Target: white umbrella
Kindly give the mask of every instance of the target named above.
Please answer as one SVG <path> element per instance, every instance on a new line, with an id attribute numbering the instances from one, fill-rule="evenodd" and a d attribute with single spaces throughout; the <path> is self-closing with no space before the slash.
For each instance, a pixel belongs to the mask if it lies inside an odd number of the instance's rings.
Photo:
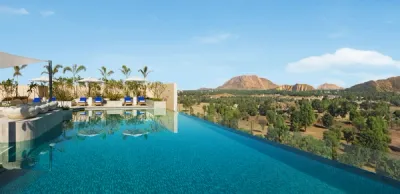
<path id="1" fill-rule="evenodd" d="M 89 93 L 89 97 L 90 95 L 90 84 L 88 83 L 103 83 L 103 81 L 96 78 L 90 77 L 88 77 L 81 80 L 78 80 L 78 82 L 86 83 L 88 85 Z"/>
<path id="2" fill-rule="evenodd" d="M 125 82 L 144 82 L 146 81 L 142 78 L 134 76 L 135 77 L 130 77 L 126 79 L 125 78 Z"/>
<path id="3" fill-rule="evenodd" d="M 48 83 L 49 81 L 49 77 L 47 76 L 40 76 L 42 77 L 32 79 L 29 81 L 36 82 L 41 82 L 42 84 L 43 87 L 44 85 L 44 83 Z M 55 82 L 57 81 L 53 79 L 53 82 Z M 44 97 L 44 92 L 43 95 Z"/>
<path id="4" fill-rule="evenodd" d="M 103 83 L 103 81 L 96 78 L 90 77 L 88 77 L 81 80 L 78 80 L 78 82 L 93 83 Z"/>
<path id="5" fill-rule="evenodd" d="M 40 76 L 42 77 L 32 79 L 29 81 L 36 82 L 49 82 L 49 77 L 47 76 Z M 55 81 L 54 79 L 53 82 Z"/>

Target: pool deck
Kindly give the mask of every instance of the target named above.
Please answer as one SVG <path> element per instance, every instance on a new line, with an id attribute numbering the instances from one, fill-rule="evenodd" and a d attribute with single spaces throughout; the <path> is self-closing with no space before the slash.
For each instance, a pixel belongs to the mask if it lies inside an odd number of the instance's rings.
<path id="1" fill-rule="evenodd" d="M 130 110 L 134 109 L 143 110 L 154 109 L 154 107 L 148 106 L 74 106 L 70 108 L 74 110 L 77 109 L 94 110 L 116 110 L 114 109 Z"/>
<path id="2" fill-rule="evenodd" d="M 44 114 L 40 114 L 33 118 L 28 119 L 24 119 L 18 120 L 10 119 L 4 116 L 0 117 L 0 143 L 8 143 L 26 141 L 34 139 L 40 136 L 61 123 L 65 120 L 68 120 L 72 118 L 72 110 L 55 110 Z"/>

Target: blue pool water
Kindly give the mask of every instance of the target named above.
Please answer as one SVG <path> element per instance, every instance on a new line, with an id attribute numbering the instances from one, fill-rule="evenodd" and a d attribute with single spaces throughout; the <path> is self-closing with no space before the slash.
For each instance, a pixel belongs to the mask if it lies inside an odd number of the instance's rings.
<path id="1" fill-rule="evenodd" d="M 74 124 L 64 126 L 65 130 L 54 129 L 49 138 L 16 144 L 16 148 L 2 154 L 3 164 L 8 161 L 8 167 L 13 166 L 13 170 L 2 172 L 0 176 L 8 176 L 8 180 L 3 184 L 0 193 L 400 193 L 398 188 L 328 165 L 251 138 L 227 131 L 217 126 L 180 114 L 168 112 L 163 116 L 153 116 L 155 112 L 131 111 L 127 114 L 118 111 L 108 112 L 97 111 L 77 113 L 74 117 Z"/>

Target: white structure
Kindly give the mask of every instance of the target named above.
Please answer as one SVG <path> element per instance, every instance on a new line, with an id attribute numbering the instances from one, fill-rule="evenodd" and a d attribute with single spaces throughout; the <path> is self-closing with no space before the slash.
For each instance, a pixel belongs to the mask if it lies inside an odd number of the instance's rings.
<path id="1" fill-rule="evenodd" d="M 134 77 L 130 77 L 126 79 L 125 78 L 125 82 L 145 82 L 145 80 L 144 79 L 139 77 L 133 76 Z"/>

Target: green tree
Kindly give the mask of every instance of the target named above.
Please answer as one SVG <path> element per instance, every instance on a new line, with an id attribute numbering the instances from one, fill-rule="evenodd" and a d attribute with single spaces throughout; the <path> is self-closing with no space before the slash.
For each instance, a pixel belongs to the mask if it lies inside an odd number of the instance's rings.
<path id="1" fill-rule="evenodd" d="M 306 131 L 308 126 L 311 126 L 315 121 L 315 115 L 311 105 L 308 100 L 307 102 L 303 102 L 300 107 L 301 121 L 301 126 L 305 128 L 303 129 Z"/>
<path id="2" fill-rule="evenodd" d="M 352 121 L 356 118 L 360 116 L 361 116 L 360 112 L 356 110 L 351 110 L 350 113 L 349 117 L 350 121 Z"/>
<path id="3" fill-rule="evenodd" d="M 361 130 L 366 128 L 366 125 L 365 118 L 361 116 L 358 116 L 354 118 L 352 122 L 355 127 L 356 127 L 360 132 Z"/>
<path id="4" fill-rule="evenodd" d="M 294 131 L 299 131 L 301 127 L 301 122 L 302 118 L 301 118 L 302 116 L 300 112 L 301 111 L 296 110 L 294 111 L 293 111 L 290 117 L 291 130 Z"/>
<path id="5" fill-rule="evenodd" d="M 114 71 L 110 70 L 109 72 L 105 66 L 102 66 L 99 70 L 102 76 L 102 80 L 106 82 L 108 81 L 109 75 L 110 77 L 113 73 L 114 75 Z"/>
<path id="6" fill-rule="evenodd" d="M 76 98 L 77 94 L 77 89 L 76 87 L 78 79 L 78 74 L 82 71 L 86 71 L 86 67 L 82 65 L 79 65 L 75 64 L 70 67 L 69 66 L 65 67 L 64 67 L 63 71 L 64 75 L 66 72 L 70 72 L 72 73 L 72 77 L 74 86 L 74 95 Z"/>
<path id="7" fill-rule="evenodd" d="M 343 136 L 347 143 L 353 143 L 356 137 L 356 132 L 354 128 L 344 128 L 343 131 Z"/>
<path id="8" fill-rule="evenodd" d="M 337 149 L 340 143 L 341 133 L 340 129 L 338 129 L 334 128 L 324 132 L 323 135 L 323 139 L 326 145 L 331 148 L 331 152 L 332 154 L 331 158 L 334 160 L 337 160 Z"/>
<path id="9" fill-rule="evenodd" d="M 147 77 L 152 71 L 149 70 L 147 66 L 144 66 L 143 69 L 139 69 L 138 72 L 140 72 L 142 75 L 145 81 L 146 81 Z M 144 91 L 144 96 L 146 96 L 147 87 L 145 83 L 144 85 L 144 89 L 143 87 Z"/>
<path id="10" fill-rule="evenodd" d="M 131 73 L 131 69 L 125 65 L 122 65 L 122 68 L 120 69 L 121 73 L 126 77 L 124 78 L 128 78 L 129 77 Z"/>
<path id="11" fill-rule="evenodd" d="M 286 143 L 288 140 L 290 136 L 290 134 L 288 128 L 281 128 L 270 126 L 268 129 L 267 136 L 266 136 L 269 140 L 281 143 Z"/>
<path id="12" fill-rule="evenodd" d="M 369 148 L 373 150 L 384 151 L 384 152 L 388 151 L 388 146 L 391 141 L 388 131 L 387 126 L 387 122 L 383 118 L 379 117 L 370 116 L 367 120 L 367 128 L 363 130 L 360 131 L 358 138 L 358 143 L 364 147 Z"/>
<path id="13" fill-rule="evenodd" d="M 286 125 L 285 120 L 282 115 L 277 115 L 276 117 L 276 121 L 274 125 L 274 127 L 282 129 L 288 129 L 288 127 Z"/>
<path id="14" fill-rule="evenodd" d="M 55 76 L 60 70 L 61 68 L 62 70 L 63 66 L 59 64 L 58 64 L 54 66 L 53 65 L 52 74 L 52 75 L 55 80 Z M 44 65 L 45 71 L 44 71 L 40 74 L 44 75 L 42 74 L 46 74 L 48 75 L 50 71 L 49 66 L 50 65 Z"/>
<path id="15" fill-rule="evenodd" d="M 16 78 L 16 97 L 18 97 L 18 90 L 19 80 L 19 76 L 23 76 L 22 75 L 21 71 L 25 68 L 26 68 L 27 65 L 23 65 L 19 66 L 14 66 L 14 70 L 13 77 Z"/>
<path id="16" fill-rule="evenodd" d="M 204 119 L 206 118 L 207 106 L 205 105 L 202 106 L 203 111 L 203 115 Z"/>
<path id="17" fill-rule="evenodd" d="M 267 110 L 266 115 L 267 120 L 268 118 L 268 122 L 274 125 L 275 125 L 276 121 L 276 115 L 277 115 L 275 111 L 269 110 Z"/>
<path id="18" fill-rule="evenodd" d="M 333 116 L 328 113 L 325 113 L 323 117 L 322 116 L 322 121 L 323 125 L 327 128 L 331 127 L 333 124 L 333 120 L 334 120 Z"/>
<path id="19" fill-rule="evenodd" d="M 328 111 L 333 117 L 337 117 L 339 115 L 340 111 L 340 107 L 337 101 L 336 100 L 332 102 L 328 107 Z"/>
<path id="20" fill-rule="evenodd" d="M 312 102 L 312 106 L 314 110 L 316 110 L 320 113 L 322 113 L 324 110 L 324 108 L 321 100 L 317 99 L 314 99 Z"/>

